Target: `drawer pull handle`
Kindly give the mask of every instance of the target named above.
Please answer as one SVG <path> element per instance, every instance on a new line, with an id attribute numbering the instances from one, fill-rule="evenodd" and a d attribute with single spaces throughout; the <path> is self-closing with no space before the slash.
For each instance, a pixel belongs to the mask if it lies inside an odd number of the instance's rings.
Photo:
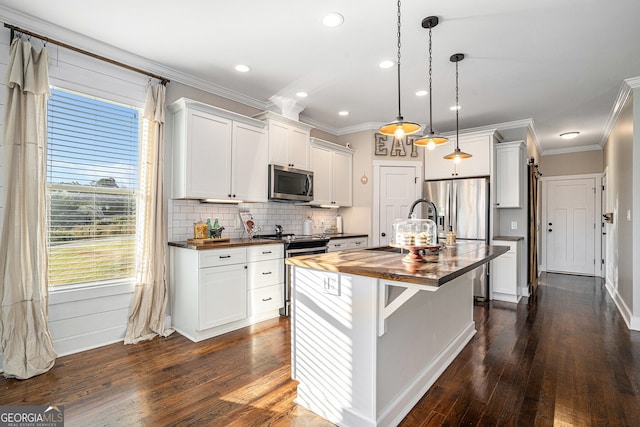
<path id="1" fill-rule="evenodd" d="M 263 272 L 262 275 L 269 275 L 273 273 L 270 271 L 268 272 Z"/>
<path id="2" fill-rule="evenodd" d="M 231 258 L 231 255 L 222 255 L 218 257 L 221 259 L 230 258 Z"/>
<path id="3" fill-rule="evenodd" d="M 261 253 L 267 255 L 265 254 L 270 254 L 273 252 L 271 251 L 264 251 Z"/>
<path id="4" fill-rule="evenodd" d="M 272 297 L 268 297 L 270 298 L 263 298 L 262 301 L 264 302 L 272 300 Z"/>

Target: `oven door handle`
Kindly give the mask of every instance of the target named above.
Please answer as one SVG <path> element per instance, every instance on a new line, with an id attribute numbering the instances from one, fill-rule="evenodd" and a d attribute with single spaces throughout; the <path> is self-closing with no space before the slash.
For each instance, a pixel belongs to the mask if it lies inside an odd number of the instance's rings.
<path id="1" fill-rule="evenodd" d="M 287 255 L 289 255 L 307 252 L 317 252 L 322 251 L 327 252 L 328 250 L 328 246 L 324 245 L 326 246 L 318 247 L 305 248 L 295 249 L 290 249 L 286 250 Z"/>

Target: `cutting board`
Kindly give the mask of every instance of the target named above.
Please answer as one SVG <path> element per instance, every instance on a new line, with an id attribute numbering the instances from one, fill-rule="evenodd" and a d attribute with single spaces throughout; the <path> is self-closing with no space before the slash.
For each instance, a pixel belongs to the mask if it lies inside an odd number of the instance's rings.
<path id="1" fill-rule="evenodd" d="M 223 242 L 227 242 L 231 239 L 228 237 L 223 237 L 221 238 L 215 238 L 195 239 L 196 238 L 187 239 L 187 244 L 196 245 L 201 245 L 214 243 Z"/>

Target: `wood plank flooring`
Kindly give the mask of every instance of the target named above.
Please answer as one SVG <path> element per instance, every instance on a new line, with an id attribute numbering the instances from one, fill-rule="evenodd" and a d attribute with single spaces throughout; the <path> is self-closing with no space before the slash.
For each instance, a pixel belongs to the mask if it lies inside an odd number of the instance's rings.
<path id="1" fill-rule="evenodd" d="M 401 426 L 552 426 L 640 426 L 640 333 L 628 330 L 599 279 L 549 274 L 544 276 L 535 299 L 515 304 L 495 302 L 473 308 L 478 333 L 402 422 Z M 289 323 L 287 319 L 276 319 L 199 343 L 193 343 L 176 333 L 167 338 L 129 346 L 115 344 L 58 359 L 52 371 L 32 379 L 21 381 L 0 378 L 0 405 L 64 405 L 66 426 L 176 426 L 327 426 L 331 424 L 295 404 L 296 383 L 290 379 Z"/>

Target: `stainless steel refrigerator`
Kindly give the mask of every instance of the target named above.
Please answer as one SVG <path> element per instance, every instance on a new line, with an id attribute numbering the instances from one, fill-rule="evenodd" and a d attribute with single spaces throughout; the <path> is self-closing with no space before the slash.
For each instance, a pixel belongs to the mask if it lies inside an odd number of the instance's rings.
<path id="1" fill-rule="evenodd" d="M 437 214 L 434 214 L 432 207 L 428 207 L 425 217 L 433 219 L 438 226 L 439 233 L 446 233 L 451 227 L 455 233 L 458 240 L 474 240 L 489 243 L 489 178 L 469 178 L 467 179 L 439 180 L 425 181 L 423 188 L 423 197 L 433 202 L 437 209 Z M 474 298 L 478 301 L 488 300 L 489 271 L 488 263 L 474 272 Z"/>

